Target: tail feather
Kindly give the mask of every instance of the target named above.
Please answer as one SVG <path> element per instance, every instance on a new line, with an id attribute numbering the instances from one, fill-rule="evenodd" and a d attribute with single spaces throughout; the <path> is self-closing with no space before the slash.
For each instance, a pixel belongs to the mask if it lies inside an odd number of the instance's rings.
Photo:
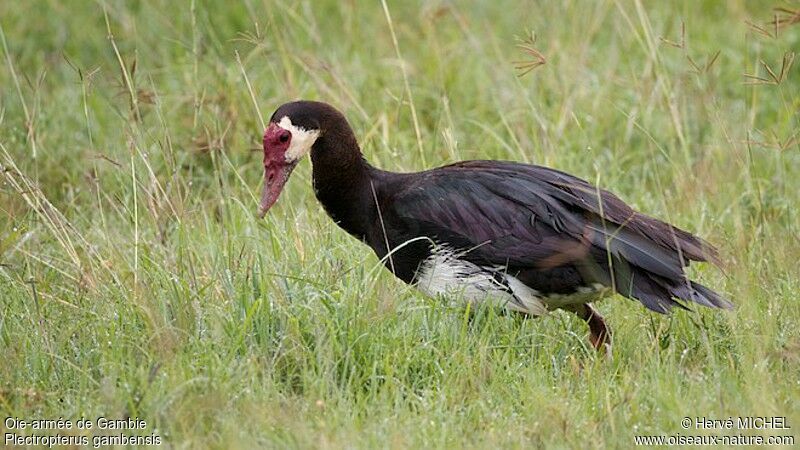
<path id="1" fill-rule="evenodd" d="M 630 276 L 629 281 L 621 285 L 627 287 L 627 292 L 619 292 L 628 297 L 636 299 L 646 307 L 651 310 L 658 313 L 665 314 L 669 313 L 673 307 L 688 309 L 674 299 L 670 292 L 650 274 L 634 268 Z M 616 272 L 619 278 L 620 273 Z"/>
<path id="2" fill-rule="evenodd" d="M 701 284 L 691 281 L 690 282 L 693 292 L 697 295 L 692 300 L 701 304 L 707 304 L 697 300 L 695 298 L 701 298 L 715 307 L 730 310 L 734 308 L 734 304 L 716 292 Z"/>
<path id="3" fill-rule="evenodd" d="M 678 300 L 696 303 L 710 308 L 733 309 L 734 305 L 722 295 L 699 283 L 689 280 L 685 280 L 677 282 L 634 268 L 628 283 L 629 288 L 620 293 L 626 296 L 636 299 L 649 309 L 655 312 L 666 314 L 674 307 L 689 309 Z"/>

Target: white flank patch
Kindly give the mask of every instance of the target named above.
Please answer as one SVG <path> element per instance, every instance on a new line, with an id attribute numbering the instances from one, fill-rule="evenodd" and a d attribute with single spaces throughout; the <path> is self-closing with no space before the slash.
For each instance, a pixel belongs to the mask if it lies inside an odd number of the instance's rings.
<path id="1" fill-rule="evenodd" d="M 313 145 L 319 136 L 320 130 L 307 130 L 298 126 L 294 126 L 288 116 L 284 116 L 277 125 L 290 132 L 291 136 L 290 144 L 285 153 L 285 159 L 287 163 L 295 162 L 309 153 Z"/>
<path id="2" fill-rule="evenodd" d="M 458 257 L 455 252 L 443 246 L 437 246 L 430 257 L 423 262 L 417 275 L 416 288 L 431 297 L 444 296 L 456 299 L 476 306 L 487 301 L 509 310 L 537 316 L 541 316 L 552 310 L 597 301 L 609 296 L 613 293 L 611 289 L 601 284 L 596 283 L 591 286 L 579 287 L 574 294 L 555 294 L 543 295 L 536 290 L 529 287 L 513 276 L 506 274 L 504 267 L 482 267 Z"/>
<path id="3" fill-rule="evenodd" d="M 475 305 L 488 301 L 504 308 L 537 316 L 547 313 L 547 307 L 537 295 L 536 291 L 529 288 L 515 278 L 489 268 L 483 268 L 475 264 L 457 257 L 453 251 L 440 246 L 434 250 L 432 254 L 422 265 L 417 275 L 416 287 L 425 294 L 434 297 L 439 295 L 454 296 L 460 300 Z M 505 285 L 497 280 L 496 276 L 503 277 L 513 292 L 509 292 Z"/>
<path id="4" fill-rule="evenodd" d="M 578 287 L 576 292 L 571 294 L 551 294 L 544 298 L 548 308 L 550 310 L 567 306 L 583 304 L 591 302 L 596 302 L 610 296 L 613 292 L 611 288 L 595 282 L 591 287 L 586 286 L 582 287 Z"/>
<path id="5" fill-rule="evenodd" d="M 514 295 L 525 307 L 520 308 L 518 303 L 511 303 L 508 307 L 513 310 L 522 312 L 526 312 L 532 315 L 537 316 L 543 315 L 547 313 L 549 309 L 545 297 L 544 302 L 539 292 L 530 288 L 513 276 L 507 275 L 505 277 L 508 284 L 511 288 Z"/>

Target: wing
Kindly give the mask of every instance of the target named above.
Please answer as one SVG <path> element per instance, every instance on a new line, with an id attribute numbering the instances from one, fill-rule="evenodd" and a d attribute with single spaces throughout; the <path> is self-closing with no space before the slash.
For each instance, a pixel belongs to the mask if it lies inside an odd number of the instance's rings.
<path id="1" fill-rule="evenodd" d="M 465 257 L 477 262 L 543 271 L 558 267 L 574 265 L 606 268 L 606 274 L 595 274 L 594 280 L 613 286 L 612 278 L 632 284 L 636 273 L 656 283 L 675 284 L 685 279 L 683 268 L 691 261 L 717 260 L 712 247 L 700 239 L 678 228 L 636 212 L 614 195 L 568 174 L 538 166 L 492 161 L 468 161 L 418 174 L 414 182 L 392 195 L 391 211 L 410 232 L 465 250 Z M 624 295 L 635 296 L 633 292 L 617 289 Z M 608 273 L 608 267 L 612 267 L 613 275 Z"/>

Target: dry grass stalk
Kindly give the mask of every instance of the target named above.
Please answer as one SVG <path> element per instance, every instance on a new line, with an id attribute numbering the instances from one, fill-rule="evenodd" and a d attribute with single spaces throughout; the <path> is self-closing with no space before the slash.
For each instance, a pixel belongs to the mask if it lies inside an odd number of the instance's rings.
<path id="1" fill-rule="evenodd" d="M 786 78 L 794 60 L 795 54 L 794 52 L 786 52 L 783 57 L 780 71 L 776 74 L 764 60 L 759 60 L 760 64 L 768 74 L 768 78 L 752 74 L 743 74 L 746 79 L 745 84 L 762 85 L 780 85 Z"/>
<path id="2" fill-rule="evenodd" d="M 518 41 L 517 48 L 521 49 L 523 52 L 531 57 L 530 59 L 514 61 L 515 68 L 521 71 L 518 76 L 522 77 L 538 67 L 546 64 L 546 59 L 542 53 L 534 47 L 536 41 L 536 37 L 534 31 L 529 31 L 528 35 L 524 38 L 517 38 Z"/>

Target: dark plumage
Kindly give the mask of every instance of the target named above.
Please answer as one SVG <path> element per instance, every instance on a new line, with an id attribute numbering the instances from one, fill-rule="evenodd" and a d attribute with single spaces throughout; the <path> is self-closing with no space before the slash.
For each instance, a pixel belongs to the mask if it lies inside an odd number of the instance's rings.
<path id="1" fill-rule="evenodd" d="M 500 161 L 467 161 L 417 173 L 392 173 L 372 167 L 363 158 L 354 135 L 343 115 L 325 103 L 300 101 L 283 105 L 274 113 L 265 136 L 265 171 L 267 179 L 262 205 L 263 213 L 273 204 L 292 169 L 306 152 L 311 154 L 315 194 L 327 212 L 344 230 L 369 245 L 397 277 L 431 294 L 460 295 L 468 302 L 499 299 L 508 309 L 536 316 L 557 307 L 575 312 L 590 325 L 592 343 L 599 348 L 611 337 L 601 316 L 587 303 L 610 290 L 637 300 L 651 310 L 664 314 L 685 300 L 710 307 L 731 308 L 731 304 L 716 292 L 687 278 L 685 269 L 691 261 L 709 261 L 719 265 L 718 253 L 710 244 L 683 230 L 637 212 L 613 194 L 563 172 L 539 166 Z M 282 141 L 287 131 L 292 135 L 288 142 Z"/>

